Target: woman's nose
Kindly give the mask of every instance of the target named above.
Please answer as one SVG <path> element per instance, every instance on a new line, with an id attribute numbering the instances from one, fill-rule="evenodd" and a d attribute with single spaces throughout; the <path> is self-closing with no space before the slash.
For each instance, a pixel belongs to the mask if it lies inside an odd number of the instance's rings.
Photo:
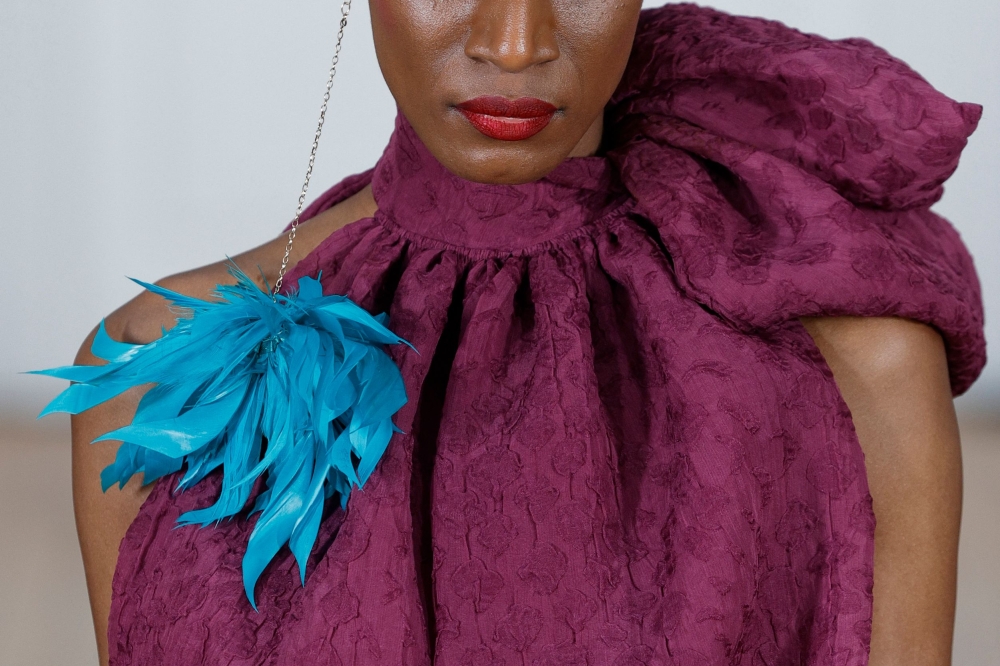
<path id="1" fill-rule="evenodd" d="M 554 60 L 560 56 L 556 38 L 556 22 L 551 0 L 481 0 L 473 14 L 471 30 L 465 49 L 467 56 L 476 60 L 492 63 L 505 72 L 517 73 L 535 65 Z"/>

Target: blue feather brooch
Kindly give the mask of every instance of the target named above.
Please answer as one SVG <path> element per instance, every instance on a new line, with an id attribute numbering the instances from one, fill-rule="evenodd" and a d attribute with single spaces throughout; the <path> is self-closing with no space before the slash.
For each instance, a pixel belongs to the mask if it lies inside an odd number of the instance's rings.
<path id="1" fill-rule="evenodd" d="M 397 429 L 391 418 L 407 401 L 401 373 L 383 346 L 407 342 L 387 329 L 387 315 L 373 316 L 345 296 L 324 296 L 319 280 L 302 276 L 296 293 L 276 296 L 257 287 L 248 276 L 233 265 L 229 268 L 237 283 L 217 286 L 213 301 L 200 300 L 140 281 L 136 282 L 189 314 L 159 339 L 142 346 L 112 340 L 101 323 L 92 347 L 94 355 L 109 362 L 102 366 L 71 366 L 35 372 L 76 382 L 47 405 L 41 416 L 55 412 L 77 414 L 137 386 L 155 384 L 142 398 L 131 424 L 98 437 L 96 441 L 122 440 L 115 462 L 101 472 L 102 488 L 123 484 L 140 471 L 146 484 L 186 467 L 178 489 L 189 488 L 220 467 L 223 473 L 221 493 L 214 506 L 180 515 L 180 525 L 206 525 L 234 516 L 245 508 L 255 481 L 265 475 L 265 487 L 251 510 L 261 514 L 248 540 L 242 568 L 246 595 L 255 609 L 254 588 L 264 568 L 287 543 L 296 560 L 304 586 L 307 559 L 315 543 L 326 499 L 336 497 L 345 508 L 352 488 L 364 485 Z"/>

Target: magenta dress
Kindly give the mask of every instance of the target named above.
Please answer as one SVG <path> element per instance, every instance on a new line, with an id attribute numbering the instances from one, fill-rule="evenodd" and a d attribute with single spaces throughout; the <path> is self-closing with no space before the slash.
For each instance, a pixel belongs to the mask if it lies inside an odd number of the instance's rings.
<path id="1" fill-rule="evenodd" d="M 283 552 L 261 577 L 254 613 L 244 594 L 239 564 L 255 517 L 244 516 L 214 528 L 174 527 L 180 512 L 210 504 L 219 488 L 215 476 L 184 494 L 173 494 L 176 477 L 159 481 L 120 545 L 109 634 L 113 665 L 530 666 L 861 666 L 867 663 L 871 629 L 874 520 L 861 447 L 830 370 L 797 318 L 806 315 L 899 316 L 931 324 L 944 336 L 955 394 L 966 390 L 985 364 L 980 293 L 971 259 L 951 225 L 930 211 L 980 116 L 981 108 L 945 98 L 902 63 L 864 40 L 829 41 L 762 20 L 733 17 L 689 4 L 644 11 L 628 71 L 608 110 L 606 149 L 598 156 L 568 159 L 545 179 L 518 186 L 479 185 L 453 176 L 434 159 L 402 116 L 375 170 L 346 179 L 308 210 L 317 214 L 371 182 L 379 212 L 333 233 L 296 267 L 289 278 L 320 273 L 327 293 L 346 294 L 373 312 L 389 311 L 392 328 L 419 349 L 393 348 L 411 399 L 395 420 L 401 429 L 363 491 L 352 494 L 346 511 L 330 506 L 302 588 L 291 554 Z"/>

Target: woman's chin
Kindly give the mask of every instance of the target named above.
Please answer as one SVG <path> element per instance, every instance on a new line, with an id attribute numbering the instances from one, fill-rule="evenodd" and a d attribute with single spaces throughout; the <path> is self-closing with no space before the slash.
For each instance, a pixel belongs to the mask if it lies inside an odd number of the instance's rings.
<path id="1" fill-rule="evenodd" d="M 458 133 L 454 136 L 448 133 L 437 134 L 429 141 L 423 140 L 428 149 L 449 172 L 466 180 L 487 184 L 516 185 L 540 180 L 554 170 L 574 152 L 577 144 L 565 140 L 565 133 L 553 133 L 547 136 L 550 127 L 529 139 L 518 141 L 504 141 L 490 138 L 477 134 L 471 137 L 465 132 Z M 564 139 L 559 142 L 552 139 Z"/>

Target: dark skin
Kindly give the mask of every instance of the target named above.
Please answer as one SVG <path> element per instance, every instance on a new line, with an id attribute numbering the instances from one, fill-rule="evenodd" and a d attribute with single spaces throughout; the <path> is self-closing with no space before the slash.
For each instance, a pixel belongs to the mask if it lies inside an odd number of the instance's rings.
<path id="1" fill-rule="evenodd" d="M 376 52 L 383 75 L 398 105 L 423 142 L 443 165 L 462 178 L 487 183 L 521 183 L 540 179 L 568 157 L 594 154 L 601 140 L 603 108 L 620 81 L 629 56 L 641 6 L 638 0 L 585 0 L 473 2 L 467 1 L 435 2 L 431 0 L 372 0 L 370 4 Z M 481 95 L 497 95 L 510 98 L 537 97 L 559 108 L 546 130 L 524 141 L 499 141 L 479 134 L 455 108 L 456 104 Z"/>
<path id="2" fill-rule="evenodd" d="M 628 58 L 641 2 L 629 0 L 370 0 L 374 38 L 380 66 L 396 101 L 430 151 L 454 174 L 483 183 L 520 183 L 539 179 L 567 158 L 596 153 L 603 132 L 602 111 L 620 79 Z M 938 666 L 950 663 L 955 601 L 958 532 L 961 506 L 961 465 L 959 441 L 942 338 L 928 326 L 900 319 L 839 317 L 802 320 L 830 367 L 849 408 L 863 449 L 877 517 L 871 666 Z M 73 418 L 73 469 L 75 508 L 101 662 L 108 664 L 107 632 L 112 580 L 120 541 L 150 490 L 134 478 L 123 490 L 100 491 L 99 471 L 114 459 L 117 442 L 90 443 L 96 436 L 130 422 L 141 392 L 134 391 Z M 548 127 L 528 140 L 508 142 L 488 138 L 471 127 L 453 105 L 480 95 L 541 98 L 560 108 Z M 133 343 L 148 343 L 176 321 L 161 298 L 144 292 L 111 314 L 105 322 L 113 338 Z M 302 225 L 291 256 L 293 265 L 338 228 L 375 214 L 376 204 L 369 187 Z M 207 297 L 216 284 L 232 281 L 221 262 L 163 279 L 159 284 L 192 296 Z M 251 276 L 259 265 L 272 284 L 286 239 L 279 237 L 234 259 Z M 92 365 L 100 361 L 89 353 L 93 333 L 82 346 L 75 362 Z"/>

